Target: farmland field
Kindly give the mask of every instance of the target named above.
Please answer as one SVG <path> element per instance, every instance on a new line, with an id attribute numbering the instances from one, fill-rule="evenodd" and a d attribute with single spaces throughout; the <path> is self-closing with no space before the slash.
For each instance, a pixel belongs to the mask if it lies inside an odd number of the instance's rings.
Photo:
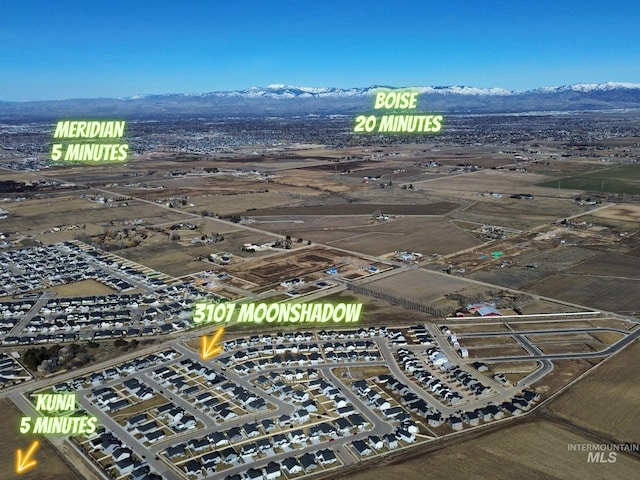
<path id="1" fill-rule="evenodd" d="M 442 275 L 424 270 L 410 270 L 375 281 L 370 282 L 368 286 L 375 290 L 389 293 L 396 296 L 416 301 L 426 303 L 433 301 L 446 294 L 461 290 L 469 287 L 469 283 L 451 276 Z"/>
<path id="2" fill-rule="evenodd" d="M 595 217 L 599 217 L 630 222 L 640 222 L 640 205 L 627 204 L 623 205 L 613 205 L 606 209 L 597 211 L 593 214 Z"/>
<path id="3" fill-rule="evenodd" d="M 539 185 L 550 180 L 549 176 L 536 173 L 501 170 L 484 169 L 472 173 L 449 175 L 443 178 L 435 178 L 414 183 L 414 187 L 438 194 L 467 198 L 478 198 L 478 194 L 484 192 L 492 192 L 502 194 L 502 199 L 491 200 L 492 205 L 509 201 L 509 196 L 516 193 L 530 193 L 536 196 L 545 196 L 550 194 L 549 189 Z M 563 198 L 572 198 L 578 191 L 564 191 L 560 193 Z M 557 193 L 557 180 L 555 193 Z"/>
<path id="4" fill-rule="evenodd" d="M 637 405 L 640 397 L 640 369 L 635 367 L 640 360 L 640 344 L 636 341 L 614 357 L 606 361 L 570 389 L 564 392 L 546 408 L 550 413 L 567 420 L 585 429 L 597 432 L 614 442 L 639 442 L 638 425 L 640 425 L 640 410 Z"/>
<path id="5" fill-rule="evenodd" d="M 640 460 L 620 453 L 616 462 L 609 464 L 587 464 L 587 452 L 569 451 L 568 445 L 594 443 L 587 438 L 548 421 L 537 421 L 518 424 L 425 454 L 417 455 L 406 461 L 380 465 L 338 478 L 353 480 L 386 480 L 390 479 L 421 480 L 426 478 L 443 479 L 448 478 L 513 480 L 517 479 L 556 480 L 602 480 L 634 478 L 640 465 Z"/>
<path id="6" fill-rule="evenodd" d="M 579 275 L 588 275 L 617 278 L 635 279 L 640 280 L 640 258 L 623 255 L 611 254 L 604 254 L 572 267 L 567 273 Z"/>
<path id="7" fill-rule="evenodd" d="M 350 232 L 349 237 L 331 242 L 333 246 L 350 250 L 355 250 L 372 255 L 380 255 L 400 251 L 418 252 L 427 255 L 434 253 L 442 255 L 478 245 L 481 242 L 471 235 L 457 228 L 449 222 L 441 218 L 403 218 L 395 221 L 374 226 L 367 227 Z"/>
<path id="8" fill-rule="evenodd" d="M 425 254 L 437 253 L 445 254 L 480 244 L 478 240 L 470 234 L 458 228 L 443 217 L 426 217 L 412 216 L 393 218 L 386 221 L 373 222 L 368 216 L 334 216 L 328 217 L 298 216 L 291 217 L 281 216 L 260 220 L 258 226 L 276 233 L 315 242 L 324 242 L 334 247 L 357 251 L 370 255 L 381 255 L 399 251 L 419 252 Z"/>
<path id="9" fill-rule="evenodd" d="M 20 435 L 19 428 L 21 415 L 13 404 L 7 399 L 1 399 L 0 408 L 3 412 L 3 434 L 0 440 L 0 479 L 18 478 L 14 470 L 16 450 L 20 447 L 24 452 L 35 439 L 39 440 L 40 444 L 33 454 L 38 463 L 35 467 L 19 476 L 24 480 L 83 480 L 81 476 L 66 464 L 50 445 L 41 438 L 31 435 Z"/>
<path id="10" fill-rule="evenodd" d="M 581 305 L 587 305 L 609 311 L 633 311 L 637 309 L 637 301 L 638 281 L 609 277 L 599 277 L 583 276 L 560 273 L 556 273 L 546 278 L 542 281 L 527 288 L 527 290 L 538 294 Z"/>
<path id="11" fill-rule="evenodd" d="M 593 192 L 616 193 L 635 195 L 640 194 L 640 165 L 618 165 L 609 168 L 563 178 L 538 184 L 540 186 L 555 188 L 569 189 Z"/>
<path id="12" fill-rule="evenodd" d="M 411 204 L 360 204 L 356 203 L 341 205 L 318 205 L 299 207 L 285 207 L 259 210 L 254 212 L 246 213 L 251 216 L 318 215 L 371 215 L 378 211 L 383 214 L 396 215 L 440 215 L 448 212 L 457 206 L 458 204 L 451 202 L 438 202 L 421 205 Z"/>

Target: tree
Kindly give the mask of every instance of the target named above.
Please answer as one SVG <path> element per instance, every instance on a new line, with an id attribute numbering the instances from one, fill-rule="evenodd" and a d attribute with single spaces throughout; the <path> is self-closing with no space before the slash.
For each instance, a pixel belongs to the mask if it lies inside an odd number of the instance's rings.
<path id="1" fill-rule="evenodd" d="M 115 340 L 114 345 L 117 348 L 121 348 L 129 344 L 128 343 L 125 339 L 119 338 Z"/>

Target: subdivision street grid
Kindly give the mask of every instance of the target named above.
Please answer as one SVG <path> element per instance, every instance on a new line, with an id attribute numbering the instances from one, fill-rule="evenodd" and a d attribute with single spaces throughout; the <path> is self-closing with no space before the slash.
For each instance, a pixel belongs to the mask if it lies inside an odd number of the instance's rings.
<path id="1" fill-rule="evenodd" d="M 170 334 L 163 343 L 133 355 L 36 382 L 11 353 L 2 356 L 2 396 L 8 396 L 26 415 L 37 416 L 34 393 L 75 392 L 79 412 L 97 417 L 99 428 L 94 433 L 69 439 L 88 459 L 102 478 L 165 478 L 260 479 L 291 478 L 335 469 L 458 431 L 528 412 L 541 398 L 531 386 L 553 371 L 553 359 L 607 357 L 638 337 L 637 323 L 616 315 L 617 327 L 606 325 L 615 316 L 601 312 L 581 312 L 604 326 L 565 326 L 571 317 L 554 314 L 478 321 L 473 318 L 430 324 L 371 326 L 325 324 L 326 329 L 304 329 L 225 335 L 223 353 L 204 362 L 196 345 L 192 321 L 193 302 L 220 300 L 218 295 L 75 241 L 43 247 L 26 248 L 1 254 L 0 268 L 13 279 L 6 292 L 24 298 L 2 302 L 2 342 L 8 347 L 107 338 L 137 338 Z M 49 286 L 91 279 L 108 285 L 119 293 L 62 299 L 51 294 L 29 294 L 45 279 Z M 350 281 L 333 272 L 315 280 L 317 288 L 308 290 L 309 299 L 345 286 Z M 367 275 L 358 282 L 414 268 L 369 257 L 378 267 L 362 266 Z M 572 350 L 572 343 L 579 344 L 586 336 L 605 332 L 616 336 L 596 351 Z M 510 379 L 500 362 L 536 364 L 519 372 L 518 380 Z M 36 272 L 23 267 L 34 259 L 43 267 Z M 289 291 L 304 282 L 299 279 L 286 285 Z M 544 352 L 553 343 L 564 351 Z M 499 355 L 506 339 L 513 347 Z M 298 293 L 294 301 L 304 301 L 306 296 Z M 56 445 L 66 440 L 58 436 L 52 440 Z"/>

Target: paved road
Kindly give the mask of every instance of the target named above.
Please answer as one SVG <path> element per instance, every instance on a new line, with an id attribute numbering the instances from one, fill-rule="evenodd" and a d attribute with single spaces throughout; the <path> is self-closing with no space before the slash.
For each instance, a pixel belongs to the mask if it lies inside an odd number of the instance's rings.
<path id="1" fill-rule="evenodd" d="M 553 371 L 554 367 L 553 363 L 549 360 L 539 360 L 540 367 L 522 379 L 517 383 L 518 388 L 523 388 L 530 385 L 534 384 Z"/>
<path id="2" fill-rule="evenodd" d="M 607 348 L 597 352 L 574 353 L 554 354 L 536 354 L 529 356 L 515 356 L 495 357 L 477 358 L 476 361 L 516 361 L 539 360 L 579 359 L 605 357 L 613 354 L 635 340 L 640 336 L 640 330 L 636 330 L 611 345 Z"/>
<path id="3" fill-rule="evenodd" d="M 516 330 L 508 332 L 482 332 L 464 333 L 456 334 L 457 338 L 483 337 L 507 336 L 524 335 L 534 335 L 557 334 L 589 333 L 596 331 L 608 331 L 620 333 L 626 336 L 630 333 L 628 330 L 619 329 L 607 327 L 581 327 L 579 328 L 542 329 L 540 330 Z"/>
<path id="4" fill-rule="evenodd" d="M 37 301 L 36 301 L 34 305 L 14 326 L 8 334 L 2 336 L 4 337 L 14 335 L 26 335 L 23 332 L 24 329 L 35 316 L 39 314 L 40 310 L 47 304 L 49 300 L 55 297 L 55 293 L 51 292 L 46 292 L 41 294 Z"/>

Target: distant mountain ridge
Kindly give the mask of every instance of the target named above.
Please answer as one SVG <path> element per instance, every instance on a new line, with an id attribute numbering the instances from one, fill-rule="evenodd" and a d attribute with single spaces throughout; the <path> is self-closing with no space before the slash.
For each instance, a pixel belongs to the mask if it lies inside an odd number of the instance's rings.
<path id="1" fill-rule="evenodd" d="M 232 91 L 219 91 L 203 93 L 153 94 L 131 96 L 121 98 L 121 100 L 137 100 L 147 98 L 157 98 L 177 96 L 191 97 L 260 98 L 288 99 L 297 97 L 304 98 L 323 98 L 334 97 L 373 96 L 378 89 L 409 88 L 416 90 L 423 94 L 458 95 L 501 95 L 506 96 L 533 93 L 552 93 L 573 91 L 578 92 L 591 92 L 619 90 L 640 90 L 640 84 L 617 82 L 606 82 L 607 83 L 584 84 L 586 83 L 566 85 L 557 87 L 544 87 L 527 91 L 498 88 L 482 88 L 463 86 L 420 86 L 408 87 L 374 86 L 362 88 L 351 88 L 345 89 L 333 87 L 307 87 L 278 84 L 269 85 L 265 87 L 252 87 L 244 90 Z"/>
<path id="2" fill-rule="evenodd" d="M 118 116 L 131 117 L 188 115 L 239 116 L 326 114 L 351 114 L 371 112 L 373 108 L 372 97 L 378 89 L 400 88 L 389 86 L 373 86 L 361 88 L 306 87 L 276 84 L 265 87 L 252 87 L 244 90 L 201 93 L 153 94 L 117 98 L 78 99 L 19 102 L 0 102 L 0 117 L 40 116 L 47 117 L 78 116 L 109 117 Z M 520 113 L 534 111 L 572 111 L 640 108 L 640 84 L 615 82 L 588 84 L 584 83 L 522 91 L 499 88 L 481 88 L 465 86 L 425 86 L 403 87 L 415 89 L 420 93 L 418 110 L 424 112 L 455 113 Z"/>

